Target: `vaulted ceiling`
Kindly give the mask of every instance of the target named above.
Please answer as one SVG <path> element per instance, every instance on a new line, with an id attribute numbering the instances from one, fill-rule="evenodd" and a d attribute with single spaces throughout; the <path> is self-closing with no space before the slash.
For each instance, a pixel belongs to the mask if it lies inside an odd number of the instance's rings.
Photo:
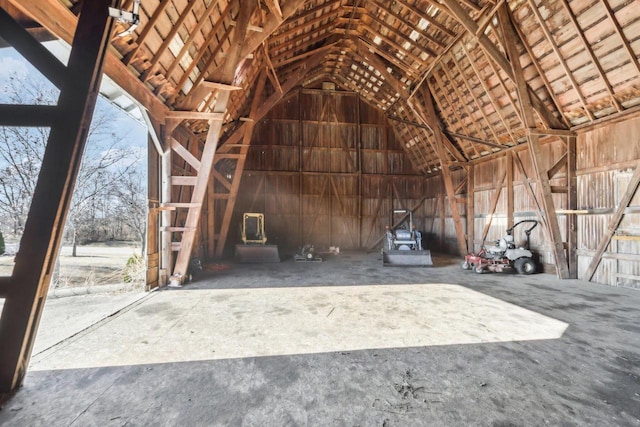
<path id="1" fill-rule="evenodd" d="M 322 82 L 331 82 L 343 89 L 358 92 L 366 102 L 385 111 L 418 172 L 431 174 L 447 164 L 472 160 L 525 142 L 528 131 L 573 129 L 611 115 L 622 114 L 640 104 L 640 3 L 636 0 L 393 0 L 142 0 L 139 7 L 140 23 L 127 35 L 130 24 L 120 23 L 112 41 L 112 54 L 104 70 L 141 100 L 151 111 L 159 105 L 170 110 L 208 112 L 216 111 L 222 89 L 233 87 L 224 118 L 227 135 L 248 114 L 259 76 L 266 74 L 265 96 L 300 85 L 320 87 Z M 27 26 L 36 9 L 48 9 L 37 20 L 62 39 L 66 22 L 72 23 L 82 3 L 77 0 L 20 1 L 0 0 L 0 4 Z M 525 89 L 533 105 L 535 126 L 527 123 L 519 95 Z M 225 66 L 231 55 L 241 55 L 232 81 L 223 81 Z M 242 12 L 254 1 L 247 25 L 239 25 Z M 439 153 L 434 139 L 437 132 L 445 139 L 445 151 Z M 206 131 L 206 122 L 193 121 L 191 127 L 195 133 Z M 248 28 L 243 38 L 233 37 L 237 27 Z M 124 0 L 122 9 L 133 10 L 134 0 Z M 521 74 L 526 84 L 517 85 Z"/>

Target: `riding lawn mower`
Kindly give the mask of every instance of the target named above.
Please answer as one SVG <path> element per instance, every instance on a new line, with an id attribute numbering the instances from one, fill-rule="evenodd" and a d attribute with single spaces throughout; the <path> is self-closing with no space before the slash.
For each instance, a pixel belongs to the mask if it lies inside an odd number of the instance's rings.
<path id="1" fill-rule="evenodd" d="M 538 221 L 534 220 L 524 220 L 515 224 L 510 228 L 506 230 L 507 234 L 497 241 L 494 246 L 483 246 L 481 250 L 476 254 L 470 254 L 466 255 L 465 260 L 461 265 L 462 269 L 469 270 L 474 269 L 476 273 L 483 273 L 487 271 L 500 272 L 509 269 L 515 269 L 518 273 L 528 275 L 536 272 L 536 264 L 533 258 L 533 254 L 530 250 L 530 235 L 532 230 L 538 225 Z M 517 248 L 514 242 L 513 232 L 516 227 L 525 223 L 532 223 L 533 225 L 524 231 L 526 236 L 526 240 L 524 246 Z"/>

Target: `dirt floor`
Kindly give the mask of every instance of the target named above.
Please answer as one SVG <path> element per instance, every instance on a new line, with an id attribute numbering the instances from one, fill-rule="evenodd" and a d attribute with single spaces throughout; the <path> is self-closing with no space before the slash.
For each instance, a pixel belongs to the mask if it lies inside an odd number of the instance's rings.
<path id="1" fill-rule="evenodd" d="M 344 253 L 320 263 L 283 263 L 255 265 L 213 264 L 196 281 L 180 289 L 155 291 L 127 306 L 114 308 L 114 314 L 36 355 L 23 387 L 0 410 L 2 426 L 101 425 L 312 426 L 640 426 L 640 292 L 575 280 L 559 281 L 552 275 L 479 274 L 461 271 L 457 259 L 435 254 L 433 268 L 383 268 L 378 254 Z"/>
<path id="2" fill-rule="evenodd" d="M 108 242 L 77 246 L 77 257 L 72 257 L 72 246 L 62 246 L 59 257 L 60 267 L 57 279 L 52 285 L 52 289 L 58 288 L 89 287 L 124 283 L 125 269 L 128 259 L 134 255 L 140 255 L 140 248 L 131 243 L 123 242 Z M 10 275 L 13 268 L 14 257 L 12 248 L 16 245 L 8 244 L 8 254 L 0 257 L 0 275 Z"/>

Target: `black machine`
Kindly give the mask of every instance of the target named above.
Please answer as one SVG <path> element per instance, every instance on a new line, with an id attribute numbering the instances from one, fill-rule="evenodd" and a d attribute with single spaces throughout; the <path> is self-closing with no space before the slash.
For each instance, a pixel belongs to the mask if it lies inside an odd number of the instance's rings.
<path id="1" fill-rule="evenodd" d="M 423 249 L 422 236 L 421 232 L 417 230 L 413 223 L 412 212 L 406 209 L 396 209 L 392 211 L 392 221 L 396 215 L 402 215 L 401 220 L 394 229 L 388 226 L 386 228 L 386 239 L 383 251 L 383 266 L 433 266 L 430 251 Z"/>

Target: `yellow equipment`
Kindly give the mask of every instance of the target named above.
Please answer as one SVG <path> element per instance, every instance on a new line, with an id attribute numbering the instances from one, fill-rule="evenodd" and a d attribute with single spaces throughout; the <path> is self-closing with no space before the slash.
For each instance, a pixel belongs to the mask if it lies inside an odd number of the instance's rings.
<path id="1" fill-rule="evenodd" d="M 235 256 L 238 262 L 243 263 L 261 263 L 280 262 L 280 259 L 277 245 L 266 245 L 267 239 L 265 229 L 264 214 L 260 213 L 243 213 L 241 233 L 242 244 L 237 244 L 235 250 Z"/>
<path id="2" fill-rule="evenodd" d="M 243 213 L 242 230 L 242 241 L 246 244 L 265 244 L 267 240 L 264 229 L 264 214 L 260 213 Z"/>

